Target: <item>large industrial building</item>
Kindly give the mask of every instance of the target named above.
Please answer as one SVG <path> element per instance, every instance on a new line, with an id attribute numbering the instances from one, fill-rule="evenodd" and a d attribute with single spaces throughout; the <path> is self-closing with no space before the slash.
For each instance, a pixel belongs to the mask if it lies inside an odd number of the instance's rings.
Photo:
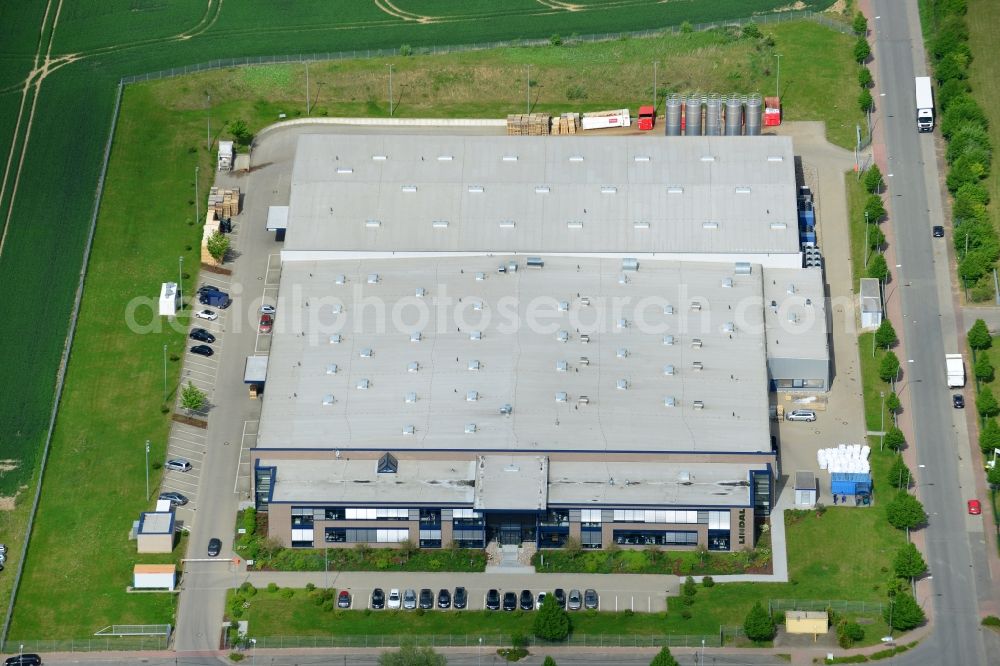
<path id="1" fill-rule="evenodd" d="M 658 545 L 732 551 L 753 546 L 754 521 L 770 514 L 780 462 L 770 431 L 768 389 L 825 391 L 830 381 L 827 315 L 821 269 L 801 267 L 792 140 L 779 137 L 560 137 L 304 135 L 298 140 L 288 209 L 277 211 L 285 231 L 278 305 L 253 463 L 256 507 L 269 512 L 269 533 L 292 547 L 391 545 L 409 539 L 425 547 L 484 547 L 489 541 L 559 547 L 571 536 L 587 547 Z"/>

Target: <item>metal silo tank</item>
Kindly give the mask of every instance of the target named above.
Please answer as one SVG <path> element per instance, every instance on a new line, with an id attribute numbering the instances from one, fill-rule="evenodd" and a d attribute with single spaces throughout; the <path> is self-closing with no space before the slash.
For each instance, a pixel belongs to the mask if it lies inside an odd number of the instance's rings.
<path id="1" fill-rule="evenodd" d="M 726 99 L 725 132 L 726 136 L 738 136 L 742 134 L 742 98 L 736 94 L 731 94 Z"/>
<path id="2" fill-rule="evenodd" d="M 666 106 L 665 132 L 667 136 L 680 136 L 681 132 L 681 120 L 683 100 L 680 95 L 673 93 L 667 97 Z"/>
<path id="3" fill-rule="evenodd" d="M 700 94 L 692 94 L 687 97 L 686 104 L 686 109 L 685 134 L 688 136 L 700 136 L 702 132 L 702 98 Z"/>
<path id="4" fill-rule="evenodd" d="M 722 132 L 722 121 L 721 100 L 718 94 L 713 93 L 708 95 L 706 102 L 705 121 L 705 134 L 708 136 L 719 136 Z"/>
<path id="5" fill-rule="evenodd" d="M 760 95 L 756 93 L 749 96 L 746 105 L 746 116 L 745 120 L 746 126 L 746 134 L 755 136 L 761 134 L 763 115 L 762 99 Z"/>

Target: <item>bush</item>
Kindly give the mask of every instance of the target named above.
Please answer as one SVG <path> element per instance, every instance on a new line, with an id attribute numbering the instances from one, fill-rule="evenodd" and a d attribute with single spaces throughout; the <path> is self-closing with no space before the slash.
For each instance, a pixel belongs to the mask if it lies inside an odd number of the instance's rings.
<path id="1" fill-rule="evenodd" d="M 285 599 L 290 599 L 295 595 L 294 589 L 290 588 L 284 588 L 280 590 L 280 596 Z"/>
<path id="2" fill-rule="evenodd" d="M 914 497 L 905 492 L 900 492 L 888 504 L 886 513 L 889 523 L 898 529 L 913 529 L 925 523 L 927 516 L 921 503 Z"/>
<path id="3" fill-rule="evenodd" d="M 567 99 L 573 101 L 586 99 L 588 96 L 587 90 L 581 85 L 575 84 L 568 88 L 565 94 Z"/>
<path id="4" fill-rule="evenodd" d="M 960 157 L 971 150 L 989 151 L 991 144 L 987 131 L 979 125 L 969 124 L 956 129 L 949 141 L 946 151 L 946 158 L 949 164 L 954 162 Z"/>
<path id="5" fill-rule="evenodd" d="M 878 254 L 873 257 L 869 263 L 866 276 L 877 279 L 882 282 L 886 281 L 889 275 L 889 269 L 883 254 Z"/>
<path id="6" fill-rule="evenodd" d="M 547 594 L 540 610 L 535 615 L 533 623 L 533 633 L 539 638 L 552 641 L 561 641 L 566 639 L 570 630 L 570 620 L 566 611 L 559 606 L 553 595 Z"/>
<path id="7" fill-rule="evenodd" d="M 993 381 L 994 375 L 994 369 L 987 354 L 980 354 L 976 360 L 974 368 L 975 375 L 978 380 L 985 382 L 989 382 Z"/>
<path id="8" fill-rule="evenodd" d="M 944 113 L 954 99 L 969 92 L 970 87 L 967 81 L 963 79 L 952 78 L 945 81 L 938 86 L 936 98 L 941 112 Z"/>
<path id="9" fill-rule="evenodd" d="M 842 620 L 837 626 L 838 642 L 841 647 L 846 649 L 852 647 L 856 641 L 861 641 L 864 637 L 864 630 L 858 623 Z"/>
<path id="10" fill-rule="evenodd" d="M 1000 448 L 1000 426 L 995 419 L 990 418 L 986 420 L 982 428 L 980 429 L 979 442 L 981 450 L 985 453 L 992 453 L 994 448 Z"/>
<path id="11" fill-rule="evenodd" d="M 885 406 L 891 413 L 895 415 L 899 411 L 901 407 L 901 402 L 897 394 L 893 391 L 886 397 L 885 402 Z"/>
<path id="12" fill-rule="evenodd" d="M 238 145 L 244 147 L 249 145 L 253 141 L 254 135 L 249 130 L 247 123 L 242 120 L 236 120 L 229 127 L 230 133 Z"/>
<path id="13" fill-rule="evenodd" d="M 689 21 L 685 21 L 681 24 L 680 29 L 681 33 L 685 34 L 689 34 L 693 32 L 693 27 Z"/>
<path id="14" fill-rule="evenodd" d="M 870 88 L 873 84 L 873 78 L 871 72 L 866 66 L 859 67 L 858 76 L 858 82 L 860 87 L 866 89 Z"/>
<path id="15" fill-rule="evenodd" d="M 898 451 L 904 447 L 905 443 L 905 437 L 902 431 L 897 426 L 891 426 L 886 432 L 884 436 L 884 445 L 892 451 Z"/>
<path id="16" fill-rule="evenodd" d="M 563 43 L 561 36 L 557 34 L 550 35 L 549 41 L 552 46 L 561 46 Z"/>
<path id="17" fill-rule="evenodd" d="M 650 663 L 650 666 L 678 666 L 678 662 L 673 657 L 668 647 L 662 647 L 660 651 L 653 659 Z"/>
<path id="18" fill-rule="evenodd" d="M 683 606 L 689 606 L 693 605 L 695 600 L 693 596 L 684 595 L 679 598 Z"/>
<path id="19" fill-rule="evenodd" d="M 410 57 L 413 53 L 413 49 L 411 45 L 407 44 L 402 44 L 399 48 L 399 55 L 405 57 Z"/>
<path id="20" fill-rule="evenodd" d="M 692 611 L 688 608 L 686 608 L 686 607 L 682 609 L 680 614 L 683 619 L 688 620 L 686 619 L 691 619 L 692 615 Z"/>
<path id="21" fill-rule="evenodd" d="M 316 589 L 316 587 L 314 583 L 310 582 L 305 585 L 305 587 L 306 591 L 311 593 L 312 592 Z"/>
<path id="22" fill-rule="evenodd" d="M 863 63 L 868 59 L 871 54 L 871 49 L 869 44 L 864 36 L 859 36 L 853 49 L 854 60 L 859 63 Z"/>
<path id="23" fill-rule="evenodd" d="M 884 204 L 880 196 L 876 194 L 871 194 L 866 201 L 864 209 L 867 222 L 876 223 L 882 220 L 887 214 Z"/>
<path id="24" fill-rule="evenodd" d="M 275 593 L 279 590 L 279 586 L 275 583 L 272 582 L 267 584 L 267 591 L 270 593 Z"/>
<path id="25" fill-rule="evenodd" d="M 885 186 L 884 179 L 880 169 L 877 164 L 873 164 L 870 168 L 865 171 L 863 179 L 863 183 L 866 190 L 869 194 L 878 194 Z"/>
<path id="26" fill-rule="evenodd" d="M 752 21 L 742 27 L 742 35 L 744 38 L 757 39 L 762 37 L 762 33 L 758 25 Z"/>
<path id="27" fill-rule="evenodd" d="M 858 11 L 855 15 L 852 22 L 852 27 L 855 34 L 860 37 L 866 36 L 868 29 L 868 20 L 862 12 Z"/>
<path id="28" fill-rule="evenodd" d="M 745 619 L 743 627 L 746 635 L 750 640 L 757 642 L 769 641 L 773 638 L 775 631 L 775 626 L 772 618 L 764 608 L 759 601 L 754 604 Z"/>
<path id="29" fill-rule="evenodd" d="M 879 365 L 878 373 L 881 379 L 886 382 L 890 382 L 896 379 L 899 373 L 900 367 L 900 362 L 895 352 L 889 351 L 883 357 Z"/>
<path id="30" fill-rule="evenodd" d="M 979 351 L 989 349 L 992 344 L 992 337 L 986 324 L 983 319 L 977 319 L 970 329 L 967 335 L 967 339 L 970 347 L 975 350 Z"/>
<path id="31" fill-rule="evenodd" d="M 952 99 L 947 111 L 942 115 L 941 126 L 942 135 L 949 139 L 963 127 L 973 126 L 988 130 L 988 122 L 984 112 L 977 102 L 969 94 L 965 94 Z"/>
<path id="32" fill-rule="evenodd" d="M 913 543 L 906 543 L 897 553 L 894 560 L 894 571 L 897 576 L 903 578 L 915 578 L 924 574 L 927 570 L 926 562 L 919 551 Z"/>
<path id="33" fill-rule="evenodd" d="M 989 387 L 983 387 L 980 391 L 976 399 L 976 405 L 979 415 L 983 417 L 993 417 L 1000 414 L 1000 405 Z"/>
<path id="34" fill-rule="evenodd" d="M 904 593 L 896 596 L 888 602 L 884 608 L 883 613 L 886 620 L 893 629 L 904 631 L 917 627 L 925 621 L 925 614 L 910 594 Z"/>
<path id="35" fill-rule="evenodd" d="M 704 576 L 702 580 L 702 585 L 707 588 L 712 588 L 715 584 L 714 579 L 710 576 Z"/>
<path id="36" fill-rule="evenodd" d="M 983 626 L 996 627 L 1000 627 L 1000 617 L 990 615 L 982 619 L 981 623 Z"/>
<path id="37" fill-rule="evenodd" d="M 901 456 L 897 455 L 889 471 L 889 475 L 888 479 L 891 486 L 898 489 L 908 488 L 912 479 L 911 473 Z"/>
<path id="38" fill-rule="evenodd" d="M 253 584 L 248 581 L 246 581 L 240 585 L 239 590 L 240 594 L 249 598 L 254 596 L 257 594 L 257 590 Z"/>
<path id="39" fill-rule="evenodd" d="M 880 347 L 887 349 L 898 342 L 897 334 L 891 322 L 888 318 L 884 318 L 874 334 L 875 339 L 874 342 Z"/>
<path id="40" fill-rule="evenodd" d="M 697 592 L 697 585 L 694 580 L 692 576 L 688 575 L 685 580 L 682 587 L 682 591 L 685 596 L 689 597 L 693 597 Z"/>
<path id="41" fill-rule="evenodd" d="M 858 98 L 858 104 L 861 111 L 865 113 L 874 109 L 874 100 L 870 90 L 866 88 L 861 91 Z"/>

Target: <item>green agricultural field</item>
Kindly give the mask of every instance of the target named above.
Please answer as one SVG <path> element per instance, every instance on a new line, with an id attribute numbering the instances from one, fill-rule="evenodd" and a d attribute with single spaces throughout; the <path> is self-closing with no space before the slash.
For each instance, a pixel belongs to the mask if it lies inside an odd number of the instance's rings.
<path id="1" fill-rule="evenodd" d="M 0 219 L 10 219 L 0 256 L 0 297 L 9 303 L 31 303 L 32 334 L 0 348 L 0 366 L 19 380 L 0 403 L 0 443 L 10 467 L 0 475 L 0 497 L 22 508 L 4 517 L 13 524 L 5 534 L 16 538 L 32 488 L 51 413 L 53 390 L 80 272 L 119 77 L 228 57 L 423 46 L 643 29 L 740 17 L 785 6 L 783 0 L 702 0 L 687 3 L 629 2 L 627 9 L 603 2 L 583 2 L 585 11 L 547 10 L 540 15 L 534 3 L 526 13 L 490 18 L 488 3 L 470 3 L 470 15 L 421 23 L 386 14 L 373 2 L 333 3 L 323 0 L 282 3 L 248 0 L 223 4 L 218 0 L 115 0 L 100 3 L 66 0 L 60 3 L 2 3 L 0 16 L 6 35 L 0 70 L 0 163 L 13 165 L 0 190 Z M 167 246 L 176 255 L 198 231 L 193 229 L 141 234 L 147 225 L 188 216 L 190 162 L 209 157 L 200 150 L 186 161 L 177 157 L 200 142 L 204 109 L 192 107 L 170 107 L 171 113 L 123 119 L 116 141 L 81 316 L 36 529 L 11 636 L 37 637 L 89 635 L 100 623 L 159 620 L 170 615 L 169 604 L 119 595 L 131 556 L 118 539 L 143 503 L 132 481 L 102 486 L 79 463 L 89 455 L 116 462 L 102 468 L 134 471 L 133 451 L 147 436 L 161 442 L 166 431 L 148 358 L 160 344 L 119 338 L 123 295 L 154 292 L 166 268 L 153 261 Z M 494 114 L 520 110 L 520 101 L 511 109 L 525 53 L 509 65 L 509 86 L 487 102 L 449 99 L 451 114 Z M 656 53 L 636 54 L 648 63 L 626 61 L 623 70 L 634 70 L 632 88 L 617 94 L 588 92 L 581 105 L 643 101 L 653 91 L 642 81 Z M 733 79 L 714 84 L 722 90 L 748 90 L 771 85 L 767 48 L 752 56 Z M 328 113 L 384 113 L 383 82 L 372 73 L 369 92 L 351 102 L 319 96 Z M 275 104 L 258 96 L 250 100 L 225 99 L 215 111 L 222 118 L 248 117 L 260 125 L 276 117 Z M 88 585 L 52 593 L 52 563 L 99 561 L 100 571 L 88 568 Z M 21 99 L 21 85 L 40 46 L 47 52 L 51 41 L 50 65 L 37 98 Z M 843 36 L 811 24 L 800 25 L 815 36 L 800 41 L 803 47 L 830 49 L 831 58 L 841 57 Z M 538 109 L 562 104 L 568 87 L 539 80 L 534 88 Z M 685 71 L 661 61 L 663 86 L 702 86 Z M 802 92 L 814 85 L 807 68 L 815 58 L 785 59 L 790 86 L 798 65 Z M 406 12 L 440 13 L 444 3 L 405 1 Z M 786 102 L 787 118 L 808 117 L 823 106 L 809 107 L 803 94 L 801 109 Z M 126 92 L 124 114 L 149 102 L 138 88 Z M 10 578 L 0 581 L 0 603 L 4 603 Z M 804 3 L 805 8 L 824 9 L 831 0 Z M 718 50 L 710 45 L 702 54 L 709 64 Z M 17 116 L 23 101 L 27 113 L 16 132 Z M 766 26 L 779 39 L 787 26 Z M 818 100 L 838 98 L 816 87 Z M 149 201 L 156 201 L 156 220 L 149 219 Z M 410 99 L 406 114 L 421 110 Z M 150 160 L 153 154 L 174 156 L 170 159 Z M 192 100 L 205 91 L 189 90 Z"/>

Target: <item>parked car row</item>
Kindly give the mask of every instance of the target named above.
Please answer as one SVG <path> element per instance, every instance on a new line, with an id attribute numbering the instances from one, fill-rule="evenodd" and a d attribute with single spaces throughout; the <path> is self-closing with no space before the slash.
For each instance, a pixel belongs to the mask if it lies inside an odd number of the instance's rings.
<path id="1" fill-rule="evenodd" d="M 431 589 L 427 588 L 420 589 L 419 594 L 413 589 L 406 589 L 402 591 L 396 588 L 390 589 L 387 596 L 381 588 L 375 588 L 371 594 L 369 607 L 376 610 L 385 608 L 410 610 L 418 608 L 427 610 L 435 608 L 446 609 L 454 608 L 459 610 L 467 608 L 468 596 L 466 588 L 459 586 L 452 591 L 446 588 L 440 589 L 436 597 Z"/>
<path id="2" fill-rule="evenodd" d="M 466 609 L 468 604 L 468 593 L 466 587 L 456 586 L 453 591 L 446 588 L 440 589 L 436 596 L 430 588 L 401 590 L 396 588 L 390 589 L 388 595 L 380 588 L 375 588 L 370 596 L 369 607 L 377 610 L 385 608 L 411 610 L 419 608 L 424 610 L 439 609 Z M 512 611 L 516 610 L 531 611 L 541 607 L 549 593 L 541 592 L 536 595 L 530 590 L 524 589 L 519 592 L 491 589 L 485 594 L 484 607 L 488 610 L 499 610 Z M 571 590 L 568 596 L 562 588 L 557 588 L 552 594 L 557 604 L 562 608 L 570 610 L 595 609 L 599 608 L 599 596 L 595 590 L 589 588 L 583 593 L 576 589 Z M 340 608 L 350 608 L 350 595 L 343 590 L 337 604 Z M 346 606 L 339 603 L 346 594 Z"/>

